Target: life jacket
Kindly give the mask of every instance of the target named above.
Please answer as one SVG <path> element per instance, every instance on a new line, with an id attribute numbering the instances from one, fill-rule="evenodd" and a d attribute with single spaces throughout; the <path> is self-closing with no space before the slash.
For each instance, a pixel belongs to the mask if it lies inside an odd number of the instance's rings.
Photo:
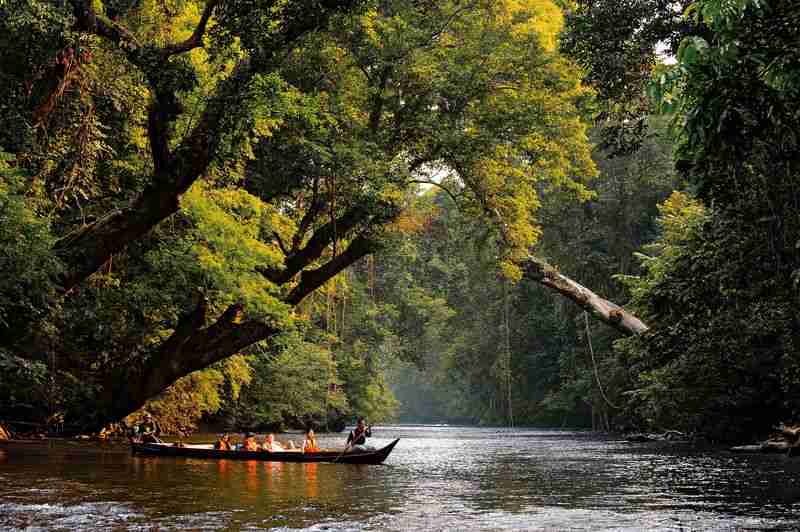
<path id="1" fill-rule="evenodd" d="M 367 431 L 366 427 L 362 432 L 357 428 L 350 432 L 350 442 L 354 445 L 363 445 L 366 443 Z"/>
<path id="2" fill-rule="evenodd" d="M 144 421 L 138 425 L 138 433 L 142 435 L 152 434 L 157 436 L 159 433 L 158 427 L 154 421 Z"/>

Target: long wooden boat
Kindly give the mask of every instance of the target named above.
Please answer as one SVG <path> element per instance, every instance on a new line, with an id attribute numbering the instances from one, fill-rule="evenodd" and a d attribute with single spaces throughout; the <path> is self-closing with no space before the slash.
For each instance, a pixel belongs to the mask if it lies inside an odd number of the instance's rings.
<path id="1" fill-rule="evenodd" d="M 372 451 L 354 452 L 345 452 L 334 450 L 322 450 L 315 452 L 303 452 L 299 450 L 289 450 L 281 452 L 255 451 L 229 451 L 213 449 L 213 445 L 200 445 L 186 444 L 182 446 L 166 443 L 132 443 L 132 450 L 134 454 L 161 456 L 216 459 L 253 460 L 281 462 L 324 462 L 354 464 L 381 464 L 387 457 L 400 439 L 396 439 L 383 448 Z"/>

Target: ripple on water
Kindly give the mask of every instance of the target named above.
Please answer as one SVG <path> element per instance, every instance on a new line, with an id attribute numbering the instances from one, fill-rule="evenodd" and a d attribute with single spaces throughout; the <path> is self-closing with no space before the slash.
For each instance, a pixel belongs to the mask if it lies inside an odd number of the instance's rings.
<path id="1" fill-rule="evenodd" d="M 736 525 L 720 520 L 720 514 L 697 512 L 689 512 L 669 515 L 637 512 L 631 513 L 563 508 L 559 507 L 534 507 L 528 513 L 482 512 L 456 511 L 458 518 L 452 519 L 443 508 L 438 510 L 429 507 L 399 516 L 377 516 L 359 521 L 327 521 L 304 527 L 281 526 L 270 529 L 279 532 L 302 531 L 306 532 L 405 531 L 450 532 L 454 530 L 487 531 L 509 530 L 518 531 L 581 531 L 650 532 L 704 531 L 708 532 L 779 531 L 797 531 L 796 522 L 767 520 L 756 518 L 737 519 Z M 254 527 L 241 528 L 249 531 L 261 529 Z"/>
<path id="2" fill-rule="evenodd" d="M 142 526 L 141 530 L 187 530 L 201 532 L 223 530 L 227 530 L 233 528 L 238 529 L 238 527 L 233 512 L 200 512 L 189 514 L 175 515 L 159 519 L 153 519 L 147 524 Z"/>
<path id="3" fill-rule="evenodd" d="M 125 527 L 130 524 L 132 520 L 141 519 L 143 515 L 126 504 L 112 501 L 108 502 L 89 502 L 71 505 L 58 503 L 32 504 L 8 503 L 0 503 L 0 528 L 7 531 L 22 530 L 26 532 L 69 530 L 67 531 L 92 531 Z"/>

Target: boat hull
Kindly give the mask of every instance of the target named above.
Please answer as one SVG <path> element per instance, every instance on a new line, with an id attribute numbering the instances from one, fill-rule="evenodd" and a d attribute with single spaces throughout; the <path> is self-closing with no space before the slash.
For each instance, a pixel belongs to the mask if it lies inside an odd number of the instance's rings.
<path id="1" fill-rule="evenodd" d="M 397 439 L 384 447 L 375 451 L 355 452 L 346 453 L 335 451 L 303 452 L 294 451 L 280 452 L 252 451 L 228 451 L 205 448 L 191 447 L 178 447 L 173 444 L 153 443 L 132 443 L 132 452 L 141 455 L 197 458 L 204 459 L 253 460 L 279 462 L 321 462 L 355 464 L 380 464 L 387 458 L 399 440 Z"/>

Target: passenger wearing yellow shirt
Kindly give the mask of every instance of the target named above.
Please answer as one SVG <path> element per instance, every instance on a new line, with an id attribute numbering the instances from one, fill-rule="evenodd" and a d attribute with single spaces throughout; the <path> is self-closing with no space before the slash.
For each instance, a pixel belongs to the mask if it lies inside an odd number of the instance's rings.
<path id="1" fill-rule="evenodd" d="M 319 450 L 316 440 L 314 430 L 309 428 L 305 435 L 305 439 L 303 443 L 303 452 L 318 452 Z"/>
<path id="2" fill-rule="evenodd" d="M 249 432 L 245 434 L 242 446 L 242 450 L 249 451 L 256 451 L 260 449 L 256 441 L 254 433 Z"/>

